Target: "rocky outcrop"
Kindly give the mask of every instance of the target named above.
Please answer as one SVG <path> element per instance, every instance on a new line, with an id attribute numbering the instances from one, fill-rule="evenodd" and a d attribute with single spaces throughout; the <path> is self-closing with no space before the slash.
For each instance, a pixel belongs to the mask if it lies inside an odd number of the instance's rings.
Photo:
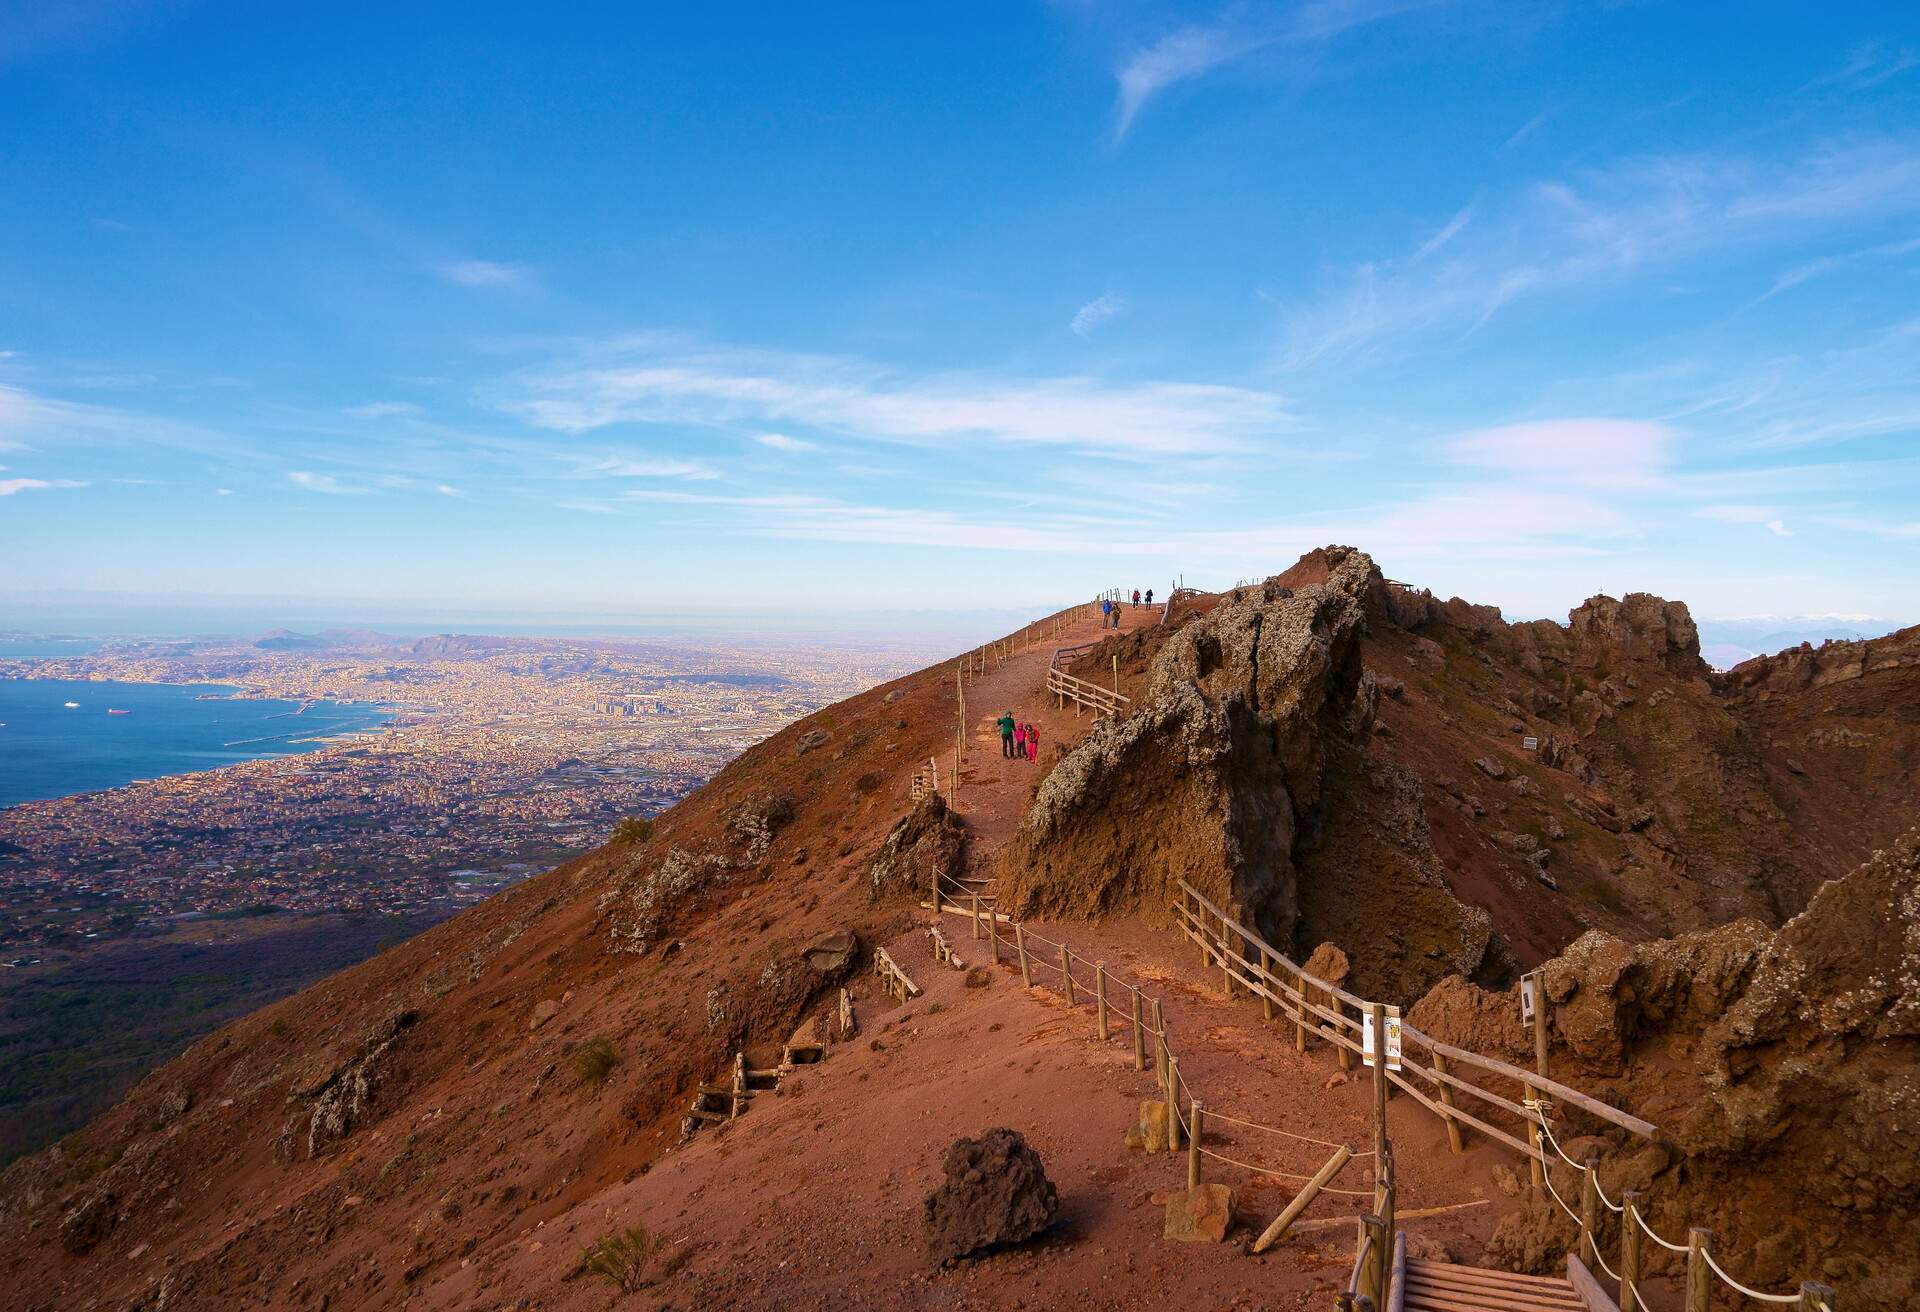
<path id="1" fill-rule="evenodd" d="M 1021 1242 L 1042 1232 L 1058 1217 L 1058 1195 L 1037 1154 L 1015 1130 L 996 1127 L 978 1139 L 959 1138 L 949 1149 L 944 1164 L 945 1181 L 923 1201 L 922 1230 L 930 1260 L 939 1265 L 985 1249 Z"/>
<path id="2" fill-rule="evenodd" d="M 1920 624 L 1880 638 L 1864 641 L 1829 641 L 1817 647 L 1807 642 L 1773 655 L 1755 657 L 1714 678 L 1715 685 L 1726 693 L 1764 698 L 1823 687 L 1865 677 L 1869 673 L 1920 666 Z"/>
<path id="3" fill-rule="evenodd" d="M 391 1057 L 419 1016 L 412 1010 L 397 1013 L 368 1033 L 354 1051 L 341 1060 L 320 1063 L 297 1078 L 287 1098 L 293 1110 L 275 1146 L 276 1157 L 284 1162 L 320 1156 L 366 1119 L 389 1072 Z"/>
<path id="4" fill-rule="evenodd" d="M 1347 734 L 1363 675 L 1358 646 L 1365 619 L 1363 600 L 1379 576 L 1369 556 L 1349 548 L 1326 551 L 1327 580 L 1294 590 L 1273 582 L 1239 592 L 1168 640 L 1152 664 L 1149 693 L 1129 717 L 1101 722 L 1046 778 L 1002 865 L 1002 895 L 1018 914 L 1097 914 L 1139 908 L 1158 915 L 1181 877 L 1286 940 L 1298 917 L 1294 848 L 1319 805 L 1329 739 Z"/>
<path id="5" fill-rule="evenodd" d="M 1554 1072 L 1585 1084 L 1610 1079 L 1615 1096 L 1662 1125 L 1666 1135 L 1652 1144 L 1611 1136 L 1568 1145 L 1570 1153 L 1601 1152 L 1603 1189 L 1646 1191 L 1654 1225 L 1673 1238 L 1693 1224 L 1714 1228 L 1721 1261 L 1750 1284 L 1782 1291 L 1807 1278 L 1845 1287 L 1847 1306 L 1889 1310 L 1914 1306 L 1920 1291 L 1920 1076 L 1920 831 L 1913 832 L 1851 873 L 1824 886 L 1805 910 L 1776 932 L 1748 920 L 1669 940 L 1631 945 L 1599 933 L 1585 935 L 1542 968 Z M 1445 1041 L 1531 1065 L 1531 1034 L 1520 1026 L 1518 996 L 1479 989 L 1456 977 L 1431 990 L 1407 1015 L 1410 1027 Z M 1548 1206 L 1527 1210 L 1503 1224 L 1494 1250 L 1521 1269 L 1547 1270 L 1559 1262 L 1573 1233 Z M 1606 1128 L 1574 1113 L 1562 1133 Z"/>
<path id="6" fill-rule="evenodd" d="M 869 896 L 874 900 L 908 895 L 927 896 L 931 871 L 946 879 L 958 879 L 965 871 L 967 838 L 962 823 L 939 793 L 927 793 L 888 833 L 868 871 Z"/>

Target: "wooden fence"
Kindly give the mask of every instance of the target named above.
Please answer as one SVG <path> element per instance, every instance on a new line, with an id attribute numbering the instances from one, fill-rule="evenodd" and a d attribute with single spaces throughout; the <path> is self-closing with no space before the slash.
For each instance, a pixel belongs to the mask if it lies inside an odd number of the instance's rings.
<path id="1" fill-rule="evenodd" d="M 1025 987 L 1052 989 L 1070 1006 L 1091 1011 L 1096 1040 L 1130 1042 L 1135 1071 L 1152 1070 L 1166 1125 L 1165 1153 L 1185 1156 L 1188 1187 L 1200 1185 L 1214 1163 L 1295 1184 L 1299 1193 L 1255 1245 L 1258 1252 L 1273 1244 L 1319 1194 L 1378 1200 L 1380 1188 L 1346 1189 L 1330 1183 L 1350 1161 L 1374 1158 L 1376 1150 L 1357 1152 L 1349 1145 L 1269 1125 L 1204 1104 L 1181 1066 L 1165 1020 L 1163 999 L 1059 941 L 1048 939 L 986 905 L 979 890 L 936 874 L 932 877 L 930 908 L 971 918 L 974 936 L 986 939 L 993 964 L 1017 967 Z M 1219 1135 L 1208 1131 L 1208 1126 L 1228 1125 L 1270 1136 L 1268 1141 L 1312 1149 L 1316 1157 L 1329 1149 L 1333 1154 L 1315 1170 L 1293 1171 L 1229 1156 L 1219 1151 Z"/>
<path id="2" fill-rule="evenodd" d="M 1061 663 L 1063 659 L 1097 646 L 1098 642 L 1089 642 L 1056 649 L 1051 658 L 1046 674 L 1046 690 L 1056 695 L 1056 706 L 1064 707 L 1070 700 L 1075 706 L 1077 718 L 1082 707 L 1091 708 L 1096 715 L 1119 715 L 1130 703 L 1130 699 L 1117 691 L 1067 673 Z"/>
<path id="3" fill-rule="evenodd" d="M 927 794 L 939 792 L 939 776 L 937 758 L 929 757 L 926 768 L 914 774 L 911 781 L 910 790 L 911 800 L 917 804 Z"/>
<path id="4" fill-rule="evenodd" d="M 1478 1132 L 1527 1158 L 1535 1185 L 1545 1191 L 1578 1228 L 1577 1267 L 1597 1267 L 1618 1285 L 1620 1312 L 1645 1312 L 1637 1289 L 1643 1276 L 1642 1237 L 1686 1258 L 1686 1312 L 1708 1312 L 1713 1276 L 1746 1298 L 1773 1305 L 1790 1304 L 1806 1312 L 1834 1312 L 1835 1292 L 1826 1285 L 1804 1281 L 1794 1293 L 1771 1293 L 1750 1288 L 1727 1273 L 1712 1251 L 1712 1232 L 1693 1226 L 1684 1245 L 1664 1239 L 1646 1221 L 1643 1195 L 1628 1190 L 1617 1203 L 1601 1191 L 1597 1160 L 1575 1161 L 1564 1152 L 1554 1134 L 1555 1103 L 1570 1106 L 1641 1138 L 1654 1139 L 1660 1130 L 1645 1120 L 1547 1076 L 1546 1000 L 1535 979 L 1532 1021 L 1537 1063 L 1532 1070 L 1445 1043 L 1398 1022 L 1398 1008 L 1370 1002 L 1310 974 L 1181 879 L 1179 900 L 1170 907 L 1182 932 L 1199 946 L 1205 966 L 1220 970 L 1229 997 L 1240 991 L 1260 998 L 1267 1020 L 1278 1010 L 1294 1027 L 1296 1047 L 1305 1052 L 1311 1041 L 1335 1044 L 1344 1065 L 1368 1047 L 1368 1032 L 1385 1037 L 1397 1024 L 1401 1045 L 1400 1070 L 1385 1070 L 1385 1079 L 1444 1121 L 1451 1152 L 1462 1153 L 1467 1131 Z M 1391 1211 L 1383 1218 L 1377 1213 L 1363 1220 L 1362 1261 L 1356 1259 L 1352 1306 L 1386 1307 L 1395 1240 Z M 1608 1215 L 1618 1217 L 1618 1272 L 1609 1264 L 1601 1247 L 1602 1224 Z M 1576 1174 L 1579 1208 L 1567 1202 L 1554 1181 L 1553 1169 L 1562 1163 Z M 1474 1100 L 1476 1112 L 1459 1106 L 1462 1097 Z M 1414 1057 L 1420 1050 L 1428 1056 L 1425 1066 Z"/>

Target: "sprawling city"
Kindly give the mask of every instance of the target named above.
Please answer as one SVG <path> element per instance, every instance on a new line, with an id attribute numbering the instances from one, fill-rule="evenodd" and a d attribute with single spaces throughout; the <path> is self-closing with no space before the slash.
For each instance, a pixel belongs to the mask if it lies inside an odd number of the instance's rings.
<path id="1" fill-rule="evenodd" d="M 263 758 L 0 810 L 0 954 L 169 930 L 185 919 L 243 912 L 448 913 L 602 842 L 621 817 L 656 815 L 745 748 L 796 717 L 909 668 L 900 655 L 732 645 L 726 651 L 638 642 L 450 636 L 409 640 L 356 634 L 219 641 L 117 641 L 78 658 L 0 661 L 0 678 L 103 680 L 228 685 L 234 697 L 378 704 L 383 724 L 304 753 Z"/>

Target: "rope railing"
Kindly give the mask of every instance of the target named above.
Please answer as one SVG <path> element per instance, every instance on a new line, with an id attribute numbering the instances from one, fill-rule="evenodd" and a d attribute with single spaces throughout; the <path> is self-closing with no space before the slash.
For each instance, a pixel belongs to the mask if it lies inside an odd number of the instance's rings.
<path id="1" fill-rule="evenodd" d="M 1693 1228 L 1686 1244 L 1675 1244 L 1654 1231 L 1629 1193 L 1616 1203 L 1600 1188 L 1598 1164 L 1574 1161 L 1552 1132 L 1555 1103 L 1571 1105 L 1621 1129 L 1649 1138 L 1659 1134 L 1654 1125 L 1546 1076 L 1545 1004 L 1534 1011 L 1538 1070 L 1533 1071 L 1447 1044 L 1402 1024 L 1401 1038 L 1427 1050 L 1434 1064 L 1428 1069 L 1403 1054 L 1400 1068 L 1426 1082 L 1438 1094 L 1438 1103 L 1394 1072 L 1386 1078 L 1446 1122 L 1453 1151 L 1462 1151 L 1459 1126 L 1471 1126 L 1523 1154 L 1532 1163 L 1534 1179 L 1576 1226 L 1582 1254 L 1621 1287 L 1623 1303 L 1642 1307 L 1636 1291 L 1640 1278 L 1638 1246 L 1626 1232 L 1634 1228 L 1669 1252 L 1688 1255 L 1689 1312 L 1704 1308 L 1709 1273 L 1742 1296 L 1761 1302 L 1833 1311 L 1833 1290 L 1807 1281 L 1794 1293 L 1770 1293 L 1742 1284 L 1727 1272 L 1713 1252 L 1710 1231 Z M 1363 1046 L 1347 1036 L 1365 1029 L 1347 1009 L 1369 1012 L 1377 1006 L 1310 974 L 1181 880 L 1181 901 L 1169 905 L 1180 928 L 1200 947 L 1204 963 L 1217 970 L 1230 997 L 1236 985 L 1280 1008 L 1294 1024 L 1302 1052 L 1309 1034 L 1333 1044 L 1342 1056 Z M 1600 1249 L 1596 1217 L 1586 1208 L 1589 1197 L 1593 1206 L 1622 1217 L 1622 1271 L 1616 1271 Z M 1454 1105 L 1456 1090 L 1521 1121 L 1531 1137 L 1529 1144 Z M 1448 1059 L 1518 1085 L 1523 1095 L 1517 1101 L 1448 1071 Z M 1554 1158 L 1581 1174 L 1584 1206 L 1577 1210 L 1561 1193 L 1553 1179 Z M 1308 991 L 1318 992 L 1327 1005 L 1313 1001 Z"/>
<path id="2" fill-rule="evenodd" d="M 1004 924 L 1011 925 L 1016 964 L 1029 987 L 1034 987 L 1033 968 L 1040 964 L 1060 974 L 1060 991 L 1075 1009 L 1089 1000 L 1096 1009 L 1099 1037 L 1105 1041 L 1115 1032 L 1127 1035 L 1134 1044 L 1136 1070 L 1149 1070 L 1148 1040 L 1152 1041 L 1151 1063 L 1166 1112 L 1168 1152 L 1180 1151 L 1184 1139 L 1190 1187 L 1201 1182 L 1201 1160 L 1209 1159 L 1258 1175 L 1306 1183 L 1281 1221 L 1289 1220 L 1320 1194 L 1376 1200 L 1379 1186 L 1364 1190 L 1333 1187 L 1329 1181 L 1339 1168 L 1356 1156 L 1375 1157 L 1374 1151 L 1356 1154 L 1346 1145 L 1202 1107 L 1189 1075 L 1181 1070 L 1162 1011 L 1163 1000 L 1147 996 L 1138 986 L 1064 943 L 1028 929 L 1023 923 L 997 916 L 987 921 L 995 964 L 1003 964 Z M 1232 1157 L 1205 1143 L 1207 1119 L 1250 1129 L 1306 1145 L 1334 1149 L 1334 1158 L 1315 1176 Z M 957 898 L 931 903 L 944 911 L 967 915 L 970 908 Z M 1075 964 L 1093 969 L 1093 983 L 1087 984 L 1072 970 Z M 958 887 L 950 877 L 935 873 L 933 885 L 937 895 L 943 884 Z M 1116 1010 L 1109 988 L 1119 989 L 1126 1004 Z"/>

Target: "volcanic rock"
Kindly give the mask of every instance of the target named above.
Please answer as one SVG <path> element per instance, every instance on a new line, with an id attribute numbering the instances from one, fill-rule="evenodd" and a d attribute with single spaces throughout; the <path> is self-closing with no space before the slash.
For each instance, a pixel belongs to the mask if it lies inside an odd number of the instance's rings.
<path id="1" fill-rule="evenodd" d="M 1172 1241 L 1201 1242 L 1222 1242 L 1231 1226 L 1234 1212 L 1235 1194 L 1228 1186 L 1215 1183 L 1200 1185 L 1170 1194 L 1166 1204 L 1163 1238 Z"/>
<path id="2" fill-rule="evenodd" d="M 859 950 L 859 939 L 851 929 L 841 929 L 823 933 L 811 941 L 803 951 L 802 955 L 811 969 L 824 975 L 837 976 L 848 970 Z"/>
<path id="3" fill-rule="evenodd" d="M 978 1139 L 960 1138 L 949 1148 L 944 1165 L 946 1179 L 922 1203 L 922 1230 L 930 1259 L 939 1265 L 988 1248 L 1021 1242 L 1045 1230 L 1058 1215 L 1058 1196 L 1037 1154 L 1015 1130 L 996 1127 Z"/>
<path id="4" fill-rule="evenodd" d="M 951 881 L 964 873 L 967 838 L 960 821 L 939 793 L 928 793 L 889 831 L 869 869 L 869 895 L 875 901 L 894 896 L 927 895 L 932 871 Z"/>

